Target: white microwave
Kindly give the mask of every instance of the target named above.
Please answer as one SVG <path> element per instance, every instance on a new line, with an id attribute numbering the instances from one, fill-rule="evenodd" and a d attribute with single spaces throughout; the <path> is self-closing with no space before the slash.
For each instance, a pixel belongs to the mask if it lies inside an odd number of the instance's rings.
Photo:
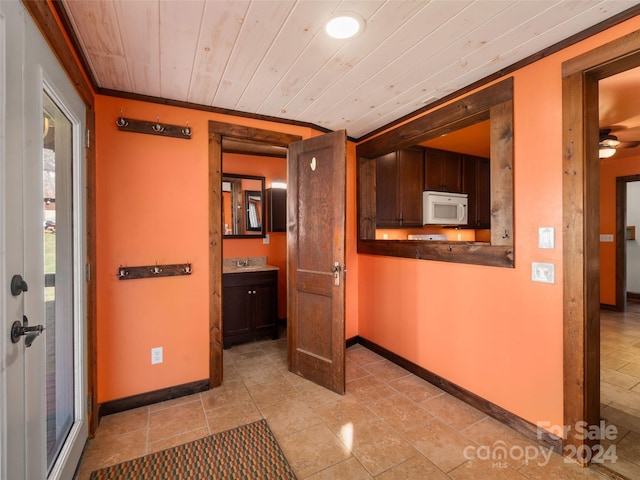
<path id="1" fill-rule="evenodd" d="M 432 191 L 423 191 L 423 225 L 444 225 L 448 226 L 457 225 L 466 225 L 468 222 L 468 195 L 466 194 L 444 192 Z"/>

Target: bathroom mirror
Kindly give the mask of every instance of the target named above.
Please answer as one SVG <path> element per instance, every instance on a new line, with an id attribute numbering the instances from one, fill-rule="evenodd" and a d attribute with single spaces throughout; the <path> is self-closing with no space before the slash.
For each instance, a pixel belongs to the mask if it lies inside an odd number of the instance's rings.
<path id="1" fill-rule="evenodd" d="M 264 201 L 264 193 L 265 177 L 257 176 L 224 173 L 222 179 L 222 218 L 224 238 L 259 238 L 265 236 L 264 217 L 265 208 Z"/>

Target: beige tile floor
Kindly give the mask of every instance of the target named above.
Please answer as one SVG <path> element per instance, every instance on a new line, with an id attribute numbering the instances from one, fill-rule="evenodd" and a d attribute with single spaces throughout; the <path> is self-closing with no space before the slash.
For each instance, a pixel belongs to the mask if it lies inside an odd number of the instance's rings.
<path id="1" fill-rule="evenodd" d="M 614 439 L 618 461 L 608 464 L 608 468 L 622 474 L 631 479 L 640 479 L 640 301 L 629 301 L 625 312 L 601 311 L 601 417 L 618 428 L 618 436 Z"/>
<path id="2" fill-rule="evenodd" d="M 525 479 L 601 479 L 598 473 L 564 461 L 562 457 L 544 450 L 534 442 L 359 345 L 347 349 L 347 395 L 339 396 L 286 371 L 286 339 L 236 346 L 224 352 L 225 381 L 222 386 L 207 392 L 103 417 L 95 438 L 88 442 L 77 476 L 81 480 L 87 479 L 92 470 L 139 456 L 263 418 L 267 419 L 298 478 L 314 480 L 400 479 L 404 480 Z M 515 454 L 501 461 L 474 458 L 473 453 L 491 449 L 499 441 Z M 527 462 L 516 456 L 527 448 L 532 458 Z"/>

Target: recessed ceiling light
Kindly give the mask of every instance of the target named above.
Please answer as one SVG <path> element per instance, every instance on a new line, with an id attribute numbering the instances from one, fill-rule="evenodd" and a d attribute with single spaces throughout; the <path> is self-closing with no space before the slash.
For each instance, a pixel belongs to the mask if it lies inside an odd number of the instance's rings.
<path id="1" fill-rule="evenodd" d="M 328 35 L 334 38 L 340 39 L 344 39 L 352 37 L 356 35 L 364 29 L 364 20 L 360 15 L 352 13 L 340 13 L 332 17 L 326 24 L 325 29 Z"/>

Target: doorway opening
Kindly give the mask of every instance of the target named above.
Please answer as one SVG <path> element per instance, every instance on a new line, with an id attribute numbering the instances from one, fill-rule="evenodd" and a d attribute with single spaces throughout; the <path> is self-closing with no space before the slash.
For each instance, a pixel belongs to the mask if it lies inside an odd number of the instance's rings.
<path id="1" fill-rule="evenodd" d="M 604 185 L 601 191 L 603 232 L 611 222 L 611 209 L 615 214 L 615 243 L 603 243 L 603 248 L 615 247 L 615 278 L 612 277 L 609 266 L 611 259 L 604 258 L 601 279 L 603 290 L 603 304 L 600 312 L 601 346 L 600 416 L 607 426 L 615 426 L 615 431 L 611 430 L 611 438 L 601 438 L 602 447 L 616 454 L 616 460 L 605 464 L 610 470 L 630 478 L 637 478 L 640 474 L 640 455 L 635 447 L 640 439 L 640 348 L 635 347 L 640 341 L 640 302 L 632 297 L 628 298 L 627 292 L 639 291 L 634 282 L 640 272 L 640 249 L 633 235 L 627 235 L 627 228 L 638 223 L 632 219 L 640 217 L 640 198 L 634 197 L 633 187 L 628 197 L 628 187 L 640 186 L 640 151 L 636 158 L 609 160 L 601 165 L 601 175 Z M 635 170 L 638 174 L 619 176 L 621 170 Z M 607 303 L 613 289 L 615 304 Z M 615 193 L 611 188 L 615 174 Z M 640 189 L 636 194 L 640 197 Z"/>
<path id="2" fill-rule="evenodd" d="M 210 263 L 209 268 L 210 282 L 210 329 L 209 384 L 210 388 L 221 386 L 223 379 L 223 336 L 222 313 L 222 295 L 223 255 L 222 251 L 223 233 L 222 210 L 221 205 L 223 164 L 222 157 L 224 152 L 242 153 L 251 155 L 262 154 L 274 154 L 287 149 L 289 144 L 302 140 L 300 136 L 219 122 L 209 121 L 209 227 Z"/>
<path id="3" fill-rule="evenodd" d="M 317 384 L 342 394 L 345 389 L 345 294 L 346 158 L 347 137 L 345 131 L 333 132 L 303 140 L 298 136 L 210 121 L 209 126 L 209 209 L 210 255 L 210 388 L 221 386 L 223 379 L 223 349 L 224 345 L 223 324 L 223 248 L 222 195 L 223 187 L 222 156 L 226 139 L 243 140 L 253 144 L 269 144 L 288 148 L 287 163 L 288 198 L 287 203 L 287 319 L 287 364 L 289 370 Z M 255 310 L 255 302 L 261 295 L 256 288 L 251 288 L 253 306 L 248 306 L 247 311 Z"/>
<path id="4" fill-rule="evenodd" d="M 629 297 L 640 300 L 640 263 L 635 263 L 636 268 L 629 268 L 636 259 L 640 262 L 640 253 L 634 249 L 636 237 L 636 223 L 627 221 L 630 204 L 635 207 L 640 199 L 640 167 L 636 174 L 616 177 L 616 231 L 615 235 L 616 253 L 615 263 L 616 277 L 615 288 L 616 296 L 615 311 L 626 311 Z M 631 186 L 633 202 L 629 202 L 629 190 Z M 634 215 L 638 215 L 638 208 L 630 210 Z M 629 289 L 629 281 L 631 281 L 634 288 Z M 632 251 L 628 252 L 628 247 L 632 247 Z"/>
<path id="5" fill-rule="evenodd" d="M 598 113 L 598 84 L 601 80 L 640 66 L 640 38 L 630 34 L 566 62 L 563 65 L 563 256 L 564 282 L 563 319 L 564 341 L 564 427 L 573 429 L 584 422 L 591 426 L 600 426 L 601 344 L 600 292 L 600 161 L 598 157 L 599 122 Z M 593 444 L 601 442 L 574 434 L 564 438 L 564 446 L 594 453 Z M 586 465 L 592 461 L 591 455 L 585 455 L 580 461 Z M 603 468 L 602 464 L 591 463 L 595 468 Z"/>

